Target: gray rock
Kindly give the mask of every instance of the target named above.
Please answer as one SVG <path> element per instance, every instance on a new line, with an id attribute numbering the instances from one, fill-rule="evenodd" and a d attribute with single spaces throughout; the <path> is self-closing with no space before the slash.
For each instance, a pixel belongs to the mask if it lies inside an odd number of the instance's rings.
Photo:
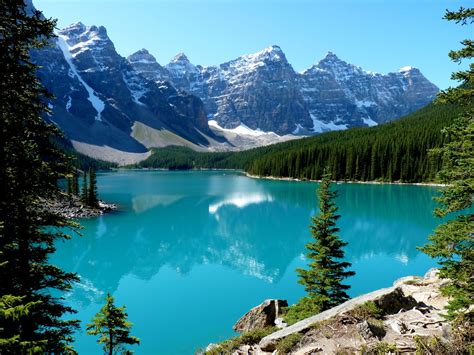
<path id="1" fill-rule="evenodd" d="M 374 300 L 374 303 L 382 310 L 384 314 L 394 314 L 402 310 L 408 310 L 416 306 L 417 306 L 418 302 L 411 296 L 405 296 L 405 295 L 400 287 L 397 287 L 391 292 L 381 296 Z"/>
<path id="2" fill-rule="evenodd" d="M 367 321 L 366 320 L 361 323 L 357 324 L 357 327 L 356 325 L 359 334 L 361 335 L 364 340 L 368 341 L 375 337 Z"/>
<path id="3" fill-rule="evenodd" d="M 439 269 L 435 268 L 432 268 L 428 270 L 424 276 L 425 279 L 437 279 L 439 274 Z"/>
<path id="4" fill-rule="evenodd" d="M 385 323 L 394 331 L 399 334 L 405 334 L 408 330 L 408 328 L 405 323 L 401 322 L 400 320 L 395 318 L 390 318 L 392 319 L 388 319 Z"/>
<path id="5" fill-rule="evenodd" d="M 233 328 L 237 332 L 244 333 L 255 329 L 264 328 L 270 326 L 275 326 L 275 322 L 281 313 L 282 306 L 287 308 L 288 304 L 286 300 L 280 300 L 268 299 L 261 304 L 253 308 L 249 311 L 237 321 Z"/>

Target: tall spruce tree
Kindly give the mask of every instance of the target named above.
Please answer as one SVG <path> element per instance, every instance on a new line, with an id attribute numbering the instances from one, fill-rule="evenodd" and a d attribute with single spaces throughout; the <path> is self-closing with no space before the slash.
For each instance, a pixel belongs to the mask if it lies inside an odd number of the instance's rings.
<path id="1" fill-rule="evenodd" d="M 106 303 L 94 317 L 91 324 L 87 324 L 87 333 L 91 335 L 95 335 L 99 336 L 98 343 L 103 345 L 104 353 L 111 355 L 116 354 L 120 351 L 131 353 L 130 350 L 125 349 L 124 345 L 132 345 L 140 343 L 140 339 L 130 335 L 132 324 L 127 319 L 128 315 L 127 315 L 125 306 L 120 307 L 116 307 L 114 303 L 114 298 L 108 293 L 106 297 Z"/>
<path id="2" fill-rule="evenodd" d="M 83 173 L 83 174 L 81 190 L 81 197 L 80 195 L 81 202 L 87 205 L 88 205 L 89 194 L 88 191 L 88 185 L 87 174 L 85 170 Z"/>
<path id="3" fill-rule="evenodd" d="M 88 200 L 87 202 L 89 206 L 94 207 L 94 208 L 99 206 L 99 203 L 97 191 L 97 181 L 95 169 L 91 168 L 89 170 L 89 182 L 88 193 Z"/>
<path id="4" fill-rule="evenodd" d="M 463 113 L 448 127 L 443 132 L 446 138 L 446 143 L 442 147 L 431 152 L 433 155 L 442 157 L 443 166 L 439 173 L 440 180 L 448 185 L 441 190 L 441 194 L 437 199 L 439 206 L 435 211 L 436 216 L 445 217 L 454 212 L 465 211 L 435 229 L 434 234 L 429 237 L 429 243 L 420 249 L 430 256 L 439 260 L 441 277 L 450 279 L 452 281 L 442 288 L 443 293 L 451 298 L 446 311 L 449 319 L 469 317 L 473 322 L 474 316 L 472 308 L 474 304 L 474 215 L 468 209 L 472 207 L 474 186 L 474 63 L 471 62 L 466 70 L 453 73 L 452 79 L 460 81 L 461 86 L 443 91 L 439 94 L 438 102 L 455 104 L 464 107 Z M 461 8 L 455 12 L 447 11 L 444 19 L 465 25 L 471 25 L 474 21 L 474 9 Z M 471 38 L 461 41 L 463 48 L 449 53 L 450 58 L 459 64 L 464 59 L 472 60 L 474 53 L 474 42 Z"/>
<path id="5" fill-rule="evenodd" d="M 49 255 L 55 251 L 55 240 L 67 238 L 62 227 L 72 226 L 68 220 L 43 208 L 42 200 L 58 194 L 57 180 L 66 173 L 65 157 L 51 143 L 51 138 L 59 133 L 54 126 L 46 123 L 41 116 L 47 112 L 46 100 L 49 96 L 35 75 L 37 67 L 31 62 L 30 51 L 48 44 L 55 26 L 55 21 L 45 19 L 40 12 L 27 9 L 22 0 L 0 1 L 0 102 L 1 130 L 0 183 L 1 187 L 0 220 L 0 354 L 63 353 L 67 351 L 78 322 L 64 319 L 64 315 L 74 311 L 63 304 L 60 291 L 69 290 L 72 282 L 76 280 L 76 276 L 48 263 Z"/>
<path id="6" fill-rule="evenodd" d="M 73 179 L 72 175 L 70 175 L 66 177 L 67 190 L 67 194 L 69 202 L 73 201 L 72 200 L 73 190 Z"/>
<path id="7" fill-rule="evenodd" d="M 77 196 L 79 195 L 79 187 L 78 174 L 77 169 L 74 169 L 72 175 L 72 193 Z"/>
<path id="8" fill-rule="evenodd" d="M 352 271 L 345 270 L 351 266 L 350 262 L 341 261 L 344 257 L 343 247 L 348 244 L 343 241 L 336 235 L 340 229 L 335 224 L 340 217 L 337 213 L 337 207 L 334 201 L 337 196 L 337 192 L 330 189 L 331 183 L 330 176 L 326 174 L 323 178 L 318 190 L 319 208 L 320 210 L 317 216 L 312 217 L 312 224 L 310 228 L 313 240 L 306 245 L 307 251 L 307 257 L 310 261 L 308 265 L 309 269 L 296 269 L 300 277 L 299 282 L 304 285 L 309 301 L 315 305 L 320 312 L 329 309 L 342 303 L 350 298 L 345 291 L 351 287 L 343 283 L 344 279 L 356 274 Z"/>

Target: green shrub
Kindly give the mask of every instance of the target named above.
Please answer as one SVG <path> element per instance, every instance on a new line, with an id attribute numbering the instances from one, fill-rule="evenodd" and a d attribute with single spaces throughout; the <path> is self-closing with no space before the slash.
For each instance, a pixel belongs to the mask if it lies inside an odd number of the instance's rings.
<path id="1" fill-rule="evenodd" d="M 214 355 L 229 354 L 236 349 L 242 345 L 253 345 L 258 343 L 264 337 L 278 330 L 278 328 L 274 327 L 258 328 L 240 335 L 224 341 L 220 343 L 214 348 L 210 350 L 205 352 L 205 355 Z"/>
<path id="2" fill-rule="evenodd" d="M 383 312 L 373 301 L 369 301 L 359 306 L 358 306 L 349 312 L 352 316 L 360 320 L 367 320 L 370 318 L 379 319 L 383 316 Z"/>
<path id="3" fill-rule="evenodd" d="M 267 328 L 262 328 L 253 330 L 249 332 L 244 333 L 240 336 L 241 344 L 251 345 L 256 344 L 263 338 L 268 335 L 272 333 L 277 331 L 279 329 L 276 327 L 265 327 Z"/>
<path id="4" fill-rule="evenodd" d="M 218 355 L 229 354 L 234 350 L 238 348 L 241 344 L 240 341 L 240 337 L 234 337 L 232 338 L 224 341 L 220 343 L 215 347 L 205 352 L 205 355 Z"/>
<path id="5" fill-rule="evenodd" d="M 399 354 L 399 352 L 396 346 L 396 344 L 393 344 L 385 342 L 380 342 L 376 344 L 371 348 L 367 350 L 367 353 L 372 354 L 383 355 L 391 353 L 392 354 Z"/>
<path id="6" fill-rule="evenodd" d="M 314 303 L 315 302 L 310 299 L 306 297 L 300 300 L 295 304 L 289 307 L 287 307 L 283 310 L 284 314 L 283 318 L 285 322 L 289 325 L 291 325 L 299 321 L 312 316 L 316 314 L 320 313 L 319 306 Z"/>
<path id="7" fill-rule="evenodd" d="M 304 335 L 300 333 L 293 333 L 284 338 L 281 339 L 278 343 L 276 347 L 278 354 L 286 354 L 290 352 L 301 339 Z"/>

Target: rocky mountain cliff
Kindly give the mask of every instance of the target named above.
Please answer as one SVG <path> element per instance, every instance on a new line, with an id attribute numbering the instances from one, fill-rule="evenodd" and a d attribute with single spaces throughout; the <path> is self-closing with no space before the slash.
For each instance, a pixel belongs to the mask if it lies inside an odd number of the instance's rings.
<path id="1" fill-rule="evenodd" d="M 397 72 L 384 75 L 365 71 L 359 67 L 347 63 L 339 58 L 330 51 L 321 61 L 299 75 L 300 85 L 307 106 L 314 123 L 314 131 L 330 130 L 363 125 L 374 125 L 392 120 L 414 111 L 424 106 L 432 100 L 439 89 L 424 77 L 418 69 L 411 67 L 403 67 Z"/>
<path id="2" fill-rule="evenodd" d="M 104 27 L 86 26 L 79 22 L 59 31 L 57 39 L 53 40 L 50 47 L 32 53 L 33 60 L 42 67 L 38 74 L 45 86 L 55 97 L 49 104 L 52 111 L 48 118 L 61 128 L 78 151 L 100 158 L 124 163 L 142 159 L 148 154 L 148 147 L 163 145 L 170 136 L 204 147 L 211 145 L 209 137 L 219 140 L 210 129 L 204 107 L 200 99 L 187 93 L 178 91 L 167 82 L 150 81 L 137 73 L 128 61 L 117 53 Z M 147 139 L 151 134 L 155 139 Z"/>
<path id="3" fill-rule="evenodd" d="M 135 70 L 152 81 L 168 80 L 177 88 L 200 97 L 204 103 L 209 119 L 215 120 L 223 128 L 234 128 L 243 124 L 255 130 L 272 131 L 281 134 L 309 134 L 358 126 L 371 126 L 398 118 L 424 106 L 433 100 L 438 88 L 424 77 L 418 69 L 410 67 L 403 67 L 397 72 L 385 75 L 365 71 L 359 67 L 346 63 L 330 52 L 320 61 L 304 72 L 298 74 L 288 62 L 281 48 L 277 46 L 271 46 L 257 53 L 242 56 L 234 60 L 215 66 L 206 67 L 193 65 L 183 53 L 178 54 L 167 66 L 161 66 L 147 50 L 143 49 L 129 56 L 128 60 Z"/>

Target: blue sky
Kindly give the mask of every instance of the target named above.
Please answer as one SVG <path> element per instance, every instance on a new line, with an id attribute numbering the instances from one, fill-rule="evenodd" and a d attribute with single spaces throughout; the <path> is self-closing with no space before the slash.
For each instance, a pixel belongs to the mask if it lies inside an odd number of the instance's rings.
<path id="1" fill-rule="evenodd" d="M 451 72 L 460 68 L 457 64 L 451 63 L 447 55 L 449 50 L 457 48 L 463 38 L 472 38 L 472 26 L 461 26 L 442 20 L 445 9 L 457 9 L 460 5 L 468 6 L 469 1 L 444 0 L 229 0 L 33 0 L 36 7 L 44 12 L 46 16 L 58 18 L 60 28 L 79 20 L 87 25 L 104 25 L 120 54 L 126 56 L 141 48 L 147 48 L 164 65 L 178 52 L 184 52 L 194 64 L 211 65 L 222 63 L 244 54 L 253 53 L 273 44 L 279 45 L 285 53 L 289 61 L 297 71 L 304 70 L 322 58 L 327 51 L 332 51 L 342 59 L 371 71 L 386 73 L 407 65 L 418 67 L 432 81 L 442 89 L 456 84 L 449 79 Z"/>

